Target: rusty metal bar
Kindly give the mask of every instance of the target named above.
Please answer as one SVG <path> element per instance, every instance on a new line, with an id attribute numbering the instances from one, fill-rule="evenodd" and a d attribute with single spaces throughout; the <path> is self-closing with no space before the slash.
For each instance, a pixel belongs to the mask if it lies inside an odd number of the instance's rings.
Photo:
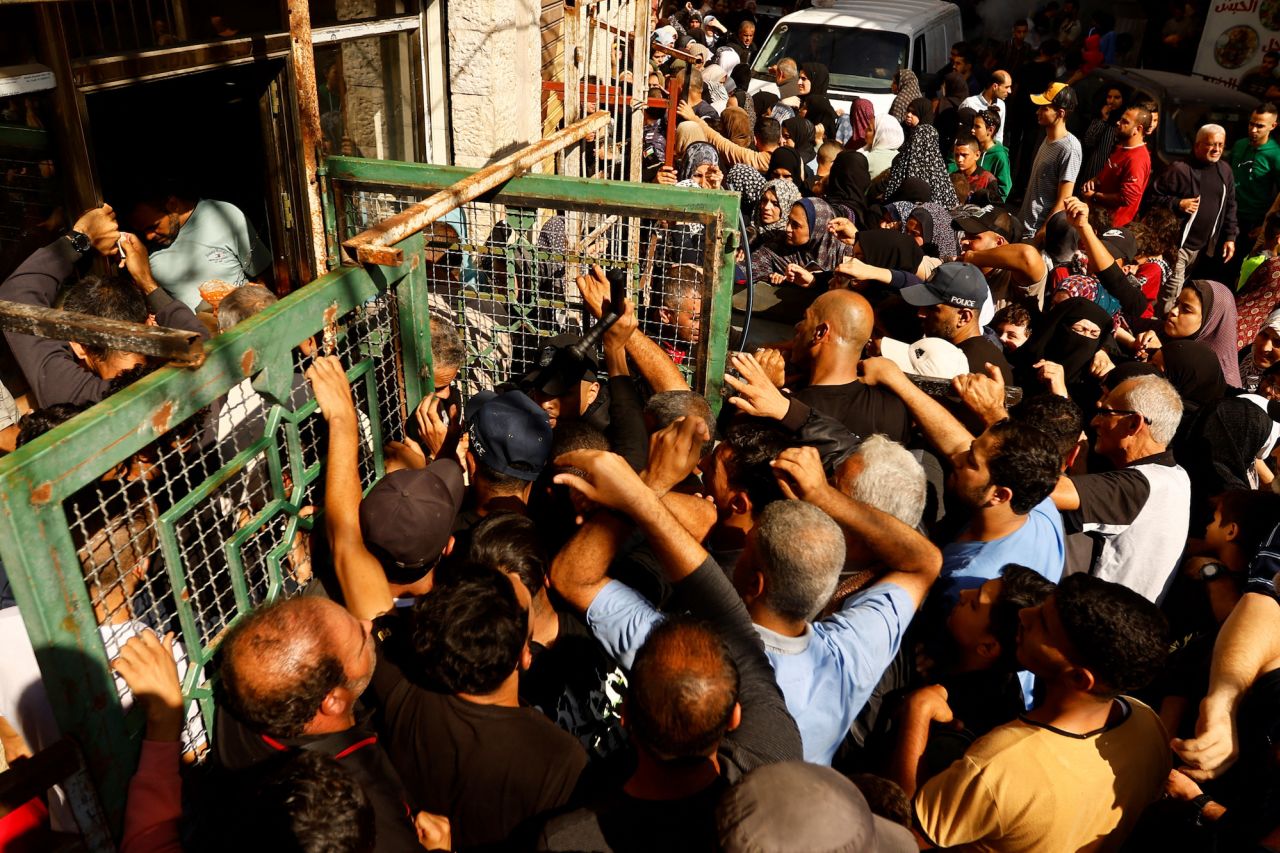
<path id="1" fill-rule="evenodd" d="M 398 266 L 404 263 L 403 251 L 394 245 L 411 235 L 417 233 L 444 214 L 491 191 L 504 183 L 529 171 L 534 165 L 580 141 L 588 135 L 608 125 L 611 120 L 610 113 L 601 110 L 476 172 L 470 176 L 366 230 L 343 243 L 348 255 L 363 264 Z"/>
<path id="2" fill-rule="evenodd" d="M 305 184 L 310 227 L 311 256 L 309 260 L 312 269 L 308 279 L 323 275 L 328 269 L 325 225 L 318 174 L 319 145 L 322 138 L 309 9 L 307 0 L 288 0 L 291 53 L 291 59 L 296 89 Z"/>
<path id="3" fill-rule="evenodd" d="M 590 99 L 599 99 L 599 103 L 621 104 L 627 102 L 628 93 L 624 90 L 617 87 L 595 84 L 581 84 L 580 93 L 586 95 Z M 641 109 L 649 107 L 666 108 L 670 105 L 668 99 L 648 98 L 631 101 L 634 104 L 638 104 Z M 556 81 L 542 81 L 541 85 L 542 91 L 564 94 L 564 84 Z"/>
<path id="4" fill-rule="evenodd" d="M 194 367 L 204 362 L 203 340 L 198 333 L 132 322 L 113 320 L 82 313 L 0 300 L 0 329 L 14 332 L 165 359 L 176 365 Z"/>
<path id="5" fill-rule="evenodd" d="M 673 165 L 675 154 L 676 126 L 678 122 L 678 106 L 681 94 L 680 77 L 672 76 L 667 79 L 668 98 L 667 111 L 666 142 L 664 164 L 668 168 Z"/>
<path id="6" fill-rule="evenodd" d="M 655 43 L 651 46 L 656 50 L 666 53 L 691 64 L 697 59 L 694 54 L 670 47 Z"/>

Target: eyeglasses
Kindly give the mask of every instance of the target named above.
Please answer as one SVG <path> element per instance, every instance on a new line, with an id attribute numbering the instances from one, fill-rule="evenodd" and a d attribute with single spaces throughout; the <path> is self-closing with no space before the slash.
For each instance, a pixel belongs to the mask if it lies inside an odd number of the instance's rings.
<path id="1" fill-rule="evenodd" d="M 1099 407 L 1101 408 L 1096 409 L 1096 414 L 1101 415 L 1123 416 L 1134 415 L 1141 417 L 1144 422 L 1149 425 L 1152 423 L 1150 418 L 1135 410 L 1125 410 Z"/>

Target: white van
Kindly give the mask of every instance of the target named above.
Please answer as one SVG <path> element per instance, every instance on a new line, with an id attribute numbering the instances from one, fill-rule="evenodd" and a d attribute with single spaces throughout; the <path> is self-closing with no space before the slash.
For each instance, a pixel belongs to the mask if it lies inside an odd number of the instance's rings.
<path id="1" fill-rule="evenodd" d="M 878 115 L 887 111 L 894 97 L 890 84 L 899 67 L 911 68 L 924 83 L 924 78 L 948 63 L 951 45 L 963 40 L 959 7 L 941 0 L 816 0 L 812 7 L 783 16 L 773 28 L 752 65 L 751 94 L 763 89 L 777 90 L 768 68 L 787 56 L 799 62 L 822 62 L 830 72 L 828 96 L 837 111 L 847 113 L 854 95 L 871 100 Z"/>

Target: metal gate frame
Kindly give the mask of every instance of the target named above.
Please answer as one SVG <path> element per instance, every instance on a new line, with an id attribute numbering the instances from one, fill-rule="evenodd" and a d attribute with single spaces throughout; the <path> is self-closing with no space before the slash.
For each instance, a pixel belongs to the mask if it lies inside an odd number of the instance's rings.
<path id="1" fill-rule="evenodd" d="M 143 722 L 140 714 L 123 715 L 63 502 L 249 378 L 270 405 L 263 437 L 174 501 L 173 512 L 202 500 L 265 455 L 270 478 L 269 501 L 236 535 L 223 541 L 236 608 L 227 625 L 251 608 L 236 542 L 284 518 L 287 544 L 296 530 L 312 525 L 299 514 L 307 488 L 324 477 L 323 460 L 306 464 L 298 428 L 316 412 L 313 399 L 290 410 L 294 342 L 323 331 L 378 296 L 393 293 L 392 313 L 398 317 L 399 399 L 382 401 L 409 413 L 430 389 L 432 372 L 423 237 L 419 232 L 399 242 L 406 261 L 398 266 L 340 266 L 208 343 L 205 363 L 196 369 L 162 368 L 0 460 L 0 555 L 20 606 L 59 728 L 81 746 L 110 830 L 119 835 L 129 780 L 136 766 Z M 510 181 L 481 200 L 510 205 L 568 207 L 627 217 L 654 217 L 664 210 L 679 210 L 672 218 L 703 223 L 706 233 L 704 303 L 704 346 L 698 362 L 698 384 L 714 405 L 719 399 L 728 338 L 738 202 L 736 194 L 530 174 Z M 439 190 L 473 174 L 471 169 L 333 157 L 327 165 L 330 179 Z M 211 721 L 212 703 L 208 683 L 194 683 L 194 674 L 211 659 L 221 632 L 205 646 L 191 628 L 193 608 L 184 596 L 188 567 L 173 535 L 159 537 L 175 599 L 184 601 L 176 614 L 191 663 L 185 691 Z M 92 797 L 71 800 L 91 849 L 108 849 Z M 384 474 L 378 410 L 368 412 L 372 426 L 372 479 Z M 271 600 L 285 592 L 277 546 L 267 569 L 271 581 L 264 597 Z M 352 382 L 377 387 L 373 361 L 347 365 Z M 327 220 L 333 224 L 333 199 L 328 198 Z"/>

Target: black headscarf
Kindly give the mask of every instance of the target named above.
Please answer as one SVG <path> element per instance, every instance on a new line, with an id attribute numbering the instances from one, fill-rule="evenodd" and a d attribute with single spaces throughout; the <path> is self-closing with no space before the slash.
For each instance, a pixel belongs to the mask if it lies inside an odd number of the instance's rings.
<path id="1" fill-rule="evenodd" d="M 901 232 L 877 228 L 872 228 L 858 231 L 856 240 L 864 261 L 872 266 L 915 273 L 923 258 L 923 251 L 913 238 Z"/>
<path id="2" fill-rule="evenodd" d="M 1111 371 L 1106 374 L 1102 381 L 1103 387 L 1109 392 L 1119 385 L 1128 380 L 1150 375 L 1164 377 L 1163 373 L 1158 366 L 1147 362 L 1135 361 L 1120 363 Z"/>
<path id="3" fill-rule="evenodd" d="M 1047 360 L 1061 364 L 1068 387 L 1092 384 L 1089 369 L 1098 350 L 1108 342 L 1113 327 L 1112 318 L 1102 307 L 1088 299 L 1073 296 L 1053 306 L 1027 342 L 1015 352 L 1015 365 L 1020 383 L 1025 387 L 1035 387 L 1036 379 L 1034 365 L 1041 360 Z M 1101 333 L 1096 339 L 1076 333 L 1070 327 L 1079 320 L 1087 320 L 1097 325 Z M 1096 388 L 1091 395 L 1081 387 L 1081 394 L 1072 393 L 1073 397 L 1082 400 L 1097 399 Z"/>
<path id="4" fill-rule="evenodd" d="M 766 114 L 779 100 L 779 96 L 775 93 L 767 91 L 760 91 L 751 96 L 756 115 L 758 121 L 766 116 Z M 744 63 L 738 67 L 745 67 Z"/>
<path id="5" fill-rule="evenodd" d="M 870 177 L 866 158 L 856 151 L 846 149 L 836 156 L 826 180 L 824 196 L 830 204 L 850 214 L 859 228 L 868 228 L 873 226 L 865 193 L 870 183 Z"/>
<path id="6" fill-rule="evenodd" d="M 1223 397 L 1226 392 L 1226 383 L 1217 355 L 1207 345 L 1187 339 L 1166 342 L 1161 351 L 1165 376 L 1174 386 L 1183 399 L 1185 411 L 1195 411 Z"/>
<path id="7" fill-rule="evenodd" d="M 934 112 L 932 103 L 929 99 L 921 97 L 911 101 L 908 107 L 908 112 L 916 115 L 919 120 L 919 124 L 924 125 L 932 124 L 934 117 Z"/>
<path id="8" fill-rule="evenodd" d="M 829 73 L 825 64 L 814 62 L 801 64 L 801 69 L 810 80 L 810 93 L 803 98 L 806 119 L 815 125 L 822 124 L 825 131 L 825 140 L 835 141 L 838 121 L 835 111 L 828 98 Z"/>
<path id="9" fill-rule="evenodd" d="M 816 157 L 816 151 L 814 145 L 815 137 L 812 123 L 807 119 L 796 116 L 783 122 L 783 126 L 791 138 L 794 147 L 804 163 L 811 163 Z"/>
<path id="10" fill-rule="evenodd" d="M 893 200 L 898 201 L 910 202 L 914 204 L 919 204 L 931 201 L 932 193 L 929 183 L 923 179 L 915 177 L 906 177 L 893 194 Z"/>
<path id="11" fill-rule="evenodd" d="M 808 172 L 800 155 L 794 148 L 782 146 L 771 152 L 767 170 L 768 176 L 772 177 L 772 173 L 775 168 L 784 168 L 791 173 L 793 182 L 804 196 L 810 193 L 807 188 L 808 180 Z"/>
<path id="12" fill-rule="evenodd" d="M 1211 403 L 1201 410 L 1189 428 L 1184 442 L 1174 450 L 1179 463 L 1187 470 L 1192 485 L 1192 528 L 1197 530 L 1211 518 L 1209 498 L 1227 489 L 1235 488 L 1252 489 L 1249 475 L 1259 454 L 1269 442 L 1274 423 L 1264 410 L 1248 400 L 1235 397 L 1221 399 Z"/>

